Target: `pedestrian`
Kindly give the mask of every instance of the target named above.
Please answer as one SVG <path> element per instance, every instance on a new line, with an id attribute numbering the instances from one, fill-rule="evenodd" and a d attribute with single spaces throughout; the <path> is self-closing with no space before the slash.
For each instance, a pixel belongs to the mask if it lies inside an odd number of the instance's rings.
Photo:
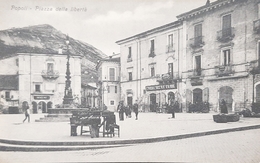
<path id="1" fill-rule="evenodd" d="M 129 110 L 128 111 L 129 108 L 130 107 L 126 106 L 125 105 L 124 110 L 126 118 L 128 118 Z"/>
<path id="2" fill-rule="evenodd" d="M 29 106 L 26 106 L 25 115 L 25 119 L 23 120 L 23 124 L 25 122 L 28 117 L 28 122 L 30 122 L 30 110 Z"/>
<path id="3" fill-rule="evenodd" d="M 220 109 L 221 113 L 228 114 L 227 106 L 225 101 L 226 100 L 222 99 L 220 105 Z"/>
<path id="4" fill-rule="evenodd" d="M 133 111 L 135 112 L 136 120 L 138 120 L 138 107 L 137 100 L 136 100 L 134 105 L 133 106 Z"/>
<path id="5" fill-rule="evenodd" d="M 119 113 L 119 120 L 122 121 L 124 120 L 124 107 L 122 102 L 119 102 L 119 104 L 117 108 L 117 110 Z"/>
<path id="6" fill-rule="evenodd" d="M 175 109 L 176 105 L 175 102 L 171 101 L 170 106 L 171 111 L 172 115 L 171 119 L 172 118 L 175 118 Z"/>
<path id="7" fill-rule="evenodd" d="M 128 106 L 129 110 L 128 108 L 129 113 L 128 114 L 129 118 L 131 118 L 132 106 L 132 104 L 129 104 Z"/>

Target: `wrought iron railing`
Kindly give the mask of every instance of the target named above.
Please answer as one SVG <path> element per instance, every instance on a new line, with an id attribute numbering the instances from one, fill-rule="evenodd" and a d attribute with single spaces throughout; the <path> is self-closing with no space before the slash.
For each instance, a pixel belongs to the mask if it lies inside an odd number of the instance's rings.
<path id="1" fill-rule="evenodd" d="M 234 28 L 232 27 L 224 29 L 223 29 L 217 32 L 217 40 L 221 42 L 225 42 L 229 41 L 233 39 L 235 35 Z"/>
<path id="2" fill-rule="evenodd" d="M 192 38 L 190 40 L 190 45 L 192 48 L 196 48 L 201 47 L 204 45 L 203 38 L 203 36 L 200 36 Z"/>
<path id="3" fill-rule="evenodd" d="M 223 76 L 228 76 L 234 74 L 233 66 L 231 65 L 223 65 L 219 66 L 216 66 L 215 69 L 215 74 L 220 77 Z"/>
<path id="4" fill-rule="evenodd" d="M 51 71 L 43 70 L 41 74 L 43 78 L 50 79 L 57 79 L 59 76 L 59 72 L 57 71 Z"/>

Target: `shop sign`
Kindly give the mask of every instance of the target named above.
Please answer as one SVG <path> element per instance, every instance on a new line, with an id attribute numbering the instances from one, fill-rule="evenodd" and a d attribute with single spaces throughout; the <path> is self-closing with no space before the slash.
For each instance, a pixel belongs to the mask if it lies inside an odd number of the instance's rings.
<path id="1" fill-rule="evenodd" d="M 149 91 L 162 90 L 173 89 L 177 89 L 176 84 L 165 84 L 163 85 L 156 85 L 146 86 L 146 90 Z"/>
<path id="2" fill-rule="evenodd" d="M 34 99 L 37 100 L 49 100 L 50 98 L 50 96 L 34 96 Z"/>

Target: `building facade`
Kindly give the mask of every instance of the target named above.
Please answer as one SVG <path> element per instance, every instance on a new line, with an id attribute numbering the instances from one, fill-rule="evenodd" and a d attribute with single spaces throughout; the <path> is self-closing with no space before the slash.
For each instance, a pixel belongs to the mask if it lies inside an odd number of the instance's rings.
<path id="1" fill-rule="evenodd" d="M 183 104 L 183 100 L 181 92 L 183 89 L 182 76 L 185 66 L 182 62 L 185 58 L 185 50 L 183 47 L 183 27 L 181 21 L 177 21 L 172 23 L 147 31 L 125 39 L 116 42 L 120 47 L 121 78 L 121 98 L 126 104 L 131 105 L 137 100 L 142 111 L 155 111 L 156 105 L 160 107 L 172 101 L 178 101 Z"/>
<path id="2" fill-rule="evenodd" d="M 255 95 L 255 100 L 259 98 L 258 90 L 255 90 L 258 84 L 257 81 L 253 85 L 253 78 L 249 71 L 259 59 L 259 34 L 256 33 L 255 27 L 259 18 L 259 1 L 255 0 L 219 0 L 180 15 L 176 17 L 183 22 L 183 25 L 187 37 L 186 48 L 186 60 L 187 71 L 182 73 L 186 84 L 185 96 L 187 104 L 193 103 L 209 102 L 212 110 L 219 111 L 219 104 L 222 99 L 226 101 L 229 112 L 239 111 L 244 108 L 248 108 L 253 101 Z"/>
<path id="3" fill-rule="evenodd" d="M 121 97 L 127 104 L 131 104 L 137 99 L 141 105 L 143 110 L 148 110 L 153 111 L 154 105 L 161 107 L 166 103 L 172 101 L 179 101 L 182 111 L 189 111 L 190 104 L 209 104 L 210 110 L 219 111 L 219 102 L 223 99 L 226 101 L 229 112 L 239 111 L 244 108 L 250 108 L 251 104 L 256 102 L 260 103 L 260 73 L 259 69 L 260 45 L 260 0 L 218 0 L 211 3 L 209 1 L 203 6 L 177 16 L 178 21 L 150 30 L 116 42 L 120 45 L 121 79 Z"/>
<path id="4" fill-rule="evenodd" d="M 1 68 L 0 73 L 2 75 L 11 75 L 16 76 L 15 78 L 17 82 L 17 90 L 10 90 L 12 91 L 4 90 L 1 91 L 1 97 L 4 101 L 7 98 L 2 95 L 9 93 L 9 97 L 14 97 L 8 100 L 17 101 L 18 109 L 22 109 L 26 105 L 32 105 L 32 113 L 43 113 L 47 112 L 49 108 L 56 107 L 54 106 L 62 104 L 64 95 L 65 87 L 66 65 L 67 59 L 66 55 L 62 54 L 45 54 L 23 53 L 19 53 L 15 55 L 1 60 L 0 61 Z M 70 65 L 71 87 L 74 98 L 75 96 L 76 101 L 80 103 L 81 95 L 81 60 L 80 56 L 74 55 L 70 57 Z"/>
<path id="5" fill-rule="evenodd" d="M 118 104 L 120 100 L 120 77 L 119 79 L 120 73 L 120 58 L 111 56 L 107 59 L 103 59 L 97 64 L 98 78 L 98 98 L 99 108 L 105 109 L 103 108 L 107 106 L 107 110 L 112 111 L 116 111 L 117 109 Z"/>
<path id="6" fill-rule="evenodd" d="M 81 107 L 86 108 L 94 108 L 98 107 L 98 94 L 97 90 L 96 83 L 87 83 L 83 84 L 82 82 L 81 91 Z"/>

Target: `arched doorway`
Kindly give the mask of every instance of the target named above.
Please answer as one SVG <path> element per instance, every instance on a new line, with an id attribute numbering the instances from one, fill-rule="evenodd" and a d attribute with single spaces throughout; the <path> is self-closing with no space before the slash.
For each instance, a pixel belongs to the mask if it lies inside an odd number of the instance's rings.
<path id="1" fill-rule="evenodd" d="M 46 103 L 42 101 L 38 103 L 38 113 L 46 113 L 47 109 L 46 108 Z"/>
<path id="2" fill-rule="evenodd" d="M 37 103 L 33 101 L 32 103 L 33 107 L 33 112 L 34 114 L 38 113 L 37 108 Z"/>
<path id="3" fill-rule="evenodd" d="M 197 88 L 193 90 L 193 104 L 200 103 L 202 103 L 202 89 L 198 88 Z"/>
<path id="4" fill-rule="evenodd" d="M 169 92 L 168 95 L 168 103 L 170 106 L 173 101 L 174 103 L 175 98 L 175 94 L 173 92 Z"/>
<path id="5" fill-rule="evenodd" d="M 127 104 L 128 106 L 132 106 L 133 104 L 133 95 L 134 94 L 131 93 L 127 94 Z"/>
<path id="6" fill-rule="evenodd" d="M 151 95 L 150 93 L 150 111 L 155 112 L 156 110 L 156 94 L 152 93 Z"/>
<path id="7" fill-rule="evenodd" d="M 219 91 L 219 103 L 223 98 L 226 102 L 227 108 L 228 108 L 228 112 L 232 112 L 232 106 L 233 98 L 232 100 L 233 89 L 231 87 L 227 86 L 224 86 L 220 88 Z"/>

